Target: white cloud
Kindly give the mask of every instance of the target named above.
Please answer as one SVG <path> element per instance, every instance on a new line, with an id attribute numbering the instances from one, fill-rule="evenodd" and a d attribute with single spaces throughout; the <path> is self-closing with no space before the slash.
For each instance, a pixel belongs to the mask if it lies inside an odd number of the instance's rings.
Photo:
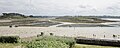
<path id="1" fill-rule="evenodd" d="M 31 3 L 30 0 L 0 0 L 0 13 L 5 12 L 17 12 L 27 14 L 42 15 L 120 15 L 120 1 L 118 0 L 31 0 Z"/>

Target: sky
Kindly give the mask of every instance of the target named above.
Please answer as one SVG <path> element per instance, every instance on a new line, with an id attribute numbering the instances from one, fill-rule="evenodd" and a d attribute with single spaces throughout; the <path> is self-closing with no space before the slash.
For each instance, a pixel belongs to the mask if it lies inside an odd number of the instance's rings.
<path id="1" fill-rule="evenodd" d="M 120 0 L 0 0 L 0 14 L 5 13 L 11 13 L 9 12 L 16 13 L 21 13 L 27 15 L 43 15 L 54 16 L 69 15 L 115 15 L 119 16 L 120 14 Z"/>

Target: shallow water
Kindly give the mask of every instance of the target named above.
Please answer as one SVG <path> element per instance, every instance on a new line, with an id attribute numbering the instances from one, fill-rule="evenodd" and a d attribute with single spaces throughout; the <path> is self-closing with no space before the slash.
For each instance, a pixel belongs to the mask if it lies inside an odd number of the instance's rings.
<path id="1" fill-rule="evenodd" d="M 100 19 L 107 20 L 116 21 L 120 21 L 120 19 L 112 18 L 102 18 Z"/>

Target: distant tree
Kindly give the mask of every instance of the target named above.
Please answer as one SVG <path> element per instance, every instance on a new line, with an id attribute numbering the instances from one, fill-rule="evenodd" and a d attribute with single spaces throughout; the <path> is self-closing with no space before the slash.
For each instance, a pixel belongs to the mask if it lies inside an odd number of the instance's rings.
<path id="1" fill-rule="evenodd" d="M 2 13 L 4 17 L 5 16 L 9 14 L 6 13 Z"/>
<path id="2" fill-rule="evenodd" d="M 28 16 L 31 17 L 33 17 L 33 15 Z"/>

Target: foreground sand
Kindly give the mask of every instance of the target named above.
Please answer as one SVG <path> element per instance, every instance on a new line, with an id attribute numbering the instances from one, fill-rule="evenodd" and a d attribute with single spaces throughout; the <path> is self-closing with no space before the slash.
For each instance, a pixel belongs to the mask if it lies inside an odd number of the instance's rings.
<path id="1" fill-rule="evenodd" d="M 44 35 L 49 35 L 49 33 L 55 33 L 53 34 L 57 36 L 61 36 L 76 37 L 81 36 L 85 37 L 98 38 L 114 38 L 112 36 L 114 35 L 112 34 L 119 35 L 120 35 L 120 28 L 118 27 L 20 27 L 14 28 L 16 27 L 10 28 L 6 26 L 2 26 L 4 27 L 0 27 L 0 34 L 1 36 L 6 35 L 18 35 L 22 38 L 26 37 L 37 36 L 35 35 L 42 33 L 40 32 L 44 32 L 46 34 Z M 97 36 L 93 36 L 93 34 L 95 35 Z M 104 36 L 105 34 L 105 37 Z"/>

